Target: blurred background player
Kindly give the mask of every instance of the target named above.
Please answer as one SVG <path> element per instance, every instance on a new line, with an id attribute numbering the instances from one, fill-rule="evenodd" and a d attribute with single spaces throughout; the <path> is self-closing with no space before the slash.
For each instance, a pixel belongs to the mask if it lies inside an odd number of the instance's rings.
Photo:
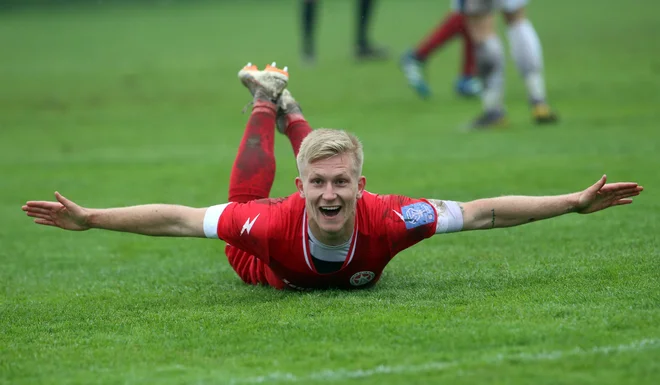
<path id="1" fill-rule="evenodd" d="M 430 55 L 458 35 L 462 37 L 463 44 L 462 51 L 462 73 L 456 82 L 455 89 L 459 95 L 470 97 L 477 96 L 481 90 L 481 84 L 477 77 L 476 64 L 474 46 L 468 32 L 464 16 L 458 12 L 451 12 L 445 18 L 415 49 L 407 52 L 402 56 L 401 65 L 410 86 L 423 98 L 430 96 L 431 91 L 424 77 L 424 65 Z"/>
<path id="2" fill-rule="evenodd" d="M 525 16 L 524 10 L 527 0 L 459 0 L 459 10 L 465 15 L 469 33 L 475 45 L 478 72 L 484 86 L 482 94 L 483 112 L 472 124 L 472 128 L 489 128 L 506 124 L 506 115 L 503 104 L 504 80 L 504 54 L 501 41 L 496 32 L 494 16 L 494 12 L 500 8 L 503 12 L 508 25 L 507 32 L 511 53 L 517 68 L 525 82 L 534 121 L 540 124 L 556 122 L 557 118 L 547 103 L 543 70 L 543 56 L 539 38 L 531 23 Z"/>
<path id="3" fill-rule="evenodd" d="M 501 10 L 507 26 L 507 33 L 511 54 L 518 70 L 525 82 L 534 121 L 540 124 L 556 122 L 557 117 L 548 106 L 543 71 L 543 58 L 540 40 L 536 31 L 525 15 L 525 6 L 529 0 L 465 0 L 453 2 L 454 8 L 466 15 L 461 17 L 453 13 L 434 32 L 427 40 L 427 45 L 422 44 L 418 50 L 404 55 L 402 59 L 402 67 L 410 85 L 423 96 L 429 95 L 418 91 L 428 89 L 423 72 L 423 65 L 429 50 L 433 52 L 458 33 L 465 38 L 465 50 L 470 51 L 469 45 L 473 45 L 477 62 L 477 70 L 485 88 L 482 98 L 484 105 L 484 113 L 471 125 L 476 128 L 481 128 L 501 125 L 506 122 L 502 99 L 504 88 L 504 55 L 501 41 L 496 33 L 494 16 L 495 10 Z M 468 94 L 471 89 L 465 85 L 469 78 L 461 77 L 457 83 L 457 91 L 462 94 Z M 464 69 L 470 56 L 464 53 Z"/>
<path id="4" fill-rule="evenodd" d="M 356 0 L 357 23 L 356 30 L 355 54 L 357 59 L 364 60 L 383 60 L 389 58 L 386 49 L 374 46 L 369 40 L 368 35 L 369 28 L 372 17 L 375 0 Z M 302 0 L 302 43 L 303 59 L 306 63 L 313 64 L 316 58 L 315 33 L 317 21 L 318 0 Z"/>

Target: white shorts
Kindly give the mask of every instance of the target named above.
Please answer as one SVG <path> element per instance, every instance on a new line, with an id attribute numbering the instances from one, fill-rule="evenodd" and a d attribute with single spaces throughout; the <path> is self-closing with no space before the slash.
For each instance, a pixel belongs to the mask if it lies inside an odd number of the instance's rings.
<path id="1" fill-rule="evenodd" d="M 513 12 L 518 10 L 528 4 L 529 0 L 452 0 L 452 10 L 466 14 L 474 14 L 494 12 L 496 11 Z"/>

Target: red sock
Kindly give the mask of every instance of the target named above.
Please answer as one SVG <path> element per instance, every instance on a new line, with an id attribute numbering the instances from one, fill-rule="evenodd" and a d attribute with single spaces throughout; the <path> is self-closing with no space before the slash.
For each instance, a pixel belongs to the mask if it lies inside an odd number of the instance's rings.
<path id="1" fill-rule="evenodd" d="M 476 76 L 476 66 L 475 49 L 473 41 L 469 34 L 467 26 L 464 22 L 462 27 L 461 32 L 463 39 L 463 65 L 462 72 L 463 76 Z"/>
<path id="2" fill-rule="evenodd" d="M 435 50 L 443 45 L 449 40 L 461 32 L 465 29 L 465 18 L 459 13 L 450 13 L 447 17 L 418 47 L 414 54 L 419 60 L 423 61 Z"/>
<path id="3" fill-rule="evenodd" d="M 289 114 L 285 117 L 287 118 L 287 125 L 286 134 L 290 141 L 294 152 L 294 156 L 297 156 L 302 142 L 307 135 L 312 132 L 312 129 L 304 118 L 302 114 Z"/>
<path id="4" fill-rule="evenodd" d="M 275 168 L 274 145 L 274 130 L 277 106 L 269 101 L 256 100 L 249 119 L 231 172 L 229 190 L 229 202 L 246 202 L 257 199 L 267 198 L 274 180 Z"/>

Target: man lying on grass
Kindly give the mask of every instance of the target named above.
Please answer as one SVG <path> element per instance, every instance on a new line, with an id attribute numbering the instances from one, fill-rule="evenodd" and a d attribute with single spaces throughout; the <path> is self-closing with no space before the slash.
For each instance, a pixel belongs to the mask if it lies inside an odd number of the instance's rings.
<path id="1" fill-rule="evenodd" d="M 204 208 L 157 204 L 118 208 L 96 209 L 82 207 L 55 192 L 56 202 L 30 201 L 21 208 L 39 224 L 74 230 L 103 229 L 157 236 L 220 238 L 226 242 L 225 252 L 231 265 L 245 283 L 268 285 L 280 289 L 368 288 L 376 283 L 386 265 L 397 253 L 435 234 L 471 230 L 510 227 L 573 212 L 587 214 L 615 206 L 632 203 L 631 197 L 639 195 L 643 188 L 636 183 L 606 183 L 605 176 L 585 190 L 566 195 L 538 197 L 509 196 L 477 200 L 465 203 L 434 199 L 417 199 L 396 195 L 376 195 L 365 190 L 366 178 L 362 176 L 363 152 L 361 143 L 355 136 L 340 130 L 324 129 L 312 130 L 302 115 L 300 108 L 286 88 L 289 74 L 272 64 L 262 71 L 249 64 L 239 72 L 239 78 L 253 95 L 253 108 L 245 130 L 231 174 L 228 203 Z M 285 198 L 268 198 L 275 172 L 274 145 L 275 127 L 291 141 L 300 175 L 295 180 L 297 192 Z"/>

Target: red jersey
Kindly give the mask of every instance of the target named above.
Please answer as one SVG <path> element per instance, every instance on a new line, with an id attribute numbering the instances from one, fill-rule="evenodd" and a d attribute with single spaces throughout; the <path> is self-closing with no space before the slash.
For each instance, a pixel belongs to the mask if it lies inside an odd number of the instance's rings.
<path id="1" fill-rule="evenodd" d="M 271 198 L 241 203 L 230 203 L 210 208 L 205 219 L 205 230 L 208 236 L 218 237 L 235 247 L 259 258 L 289 287 L 302 290 L 331 288 L 350 289 L 370 287 L 378 281 L 384 268 L 397 253 L 435 234 L 438 216 L 435 207 L 425 199 L 416 199 L 395 195 L 377 195 L 366 192 L 357 200 L 355 226 L 348 254 L 342 266 L 338 271 L 326 274 L 318 273 L 309 252 L 308 225 L 304 199 L 297 193 L 284 198 Z"/>

